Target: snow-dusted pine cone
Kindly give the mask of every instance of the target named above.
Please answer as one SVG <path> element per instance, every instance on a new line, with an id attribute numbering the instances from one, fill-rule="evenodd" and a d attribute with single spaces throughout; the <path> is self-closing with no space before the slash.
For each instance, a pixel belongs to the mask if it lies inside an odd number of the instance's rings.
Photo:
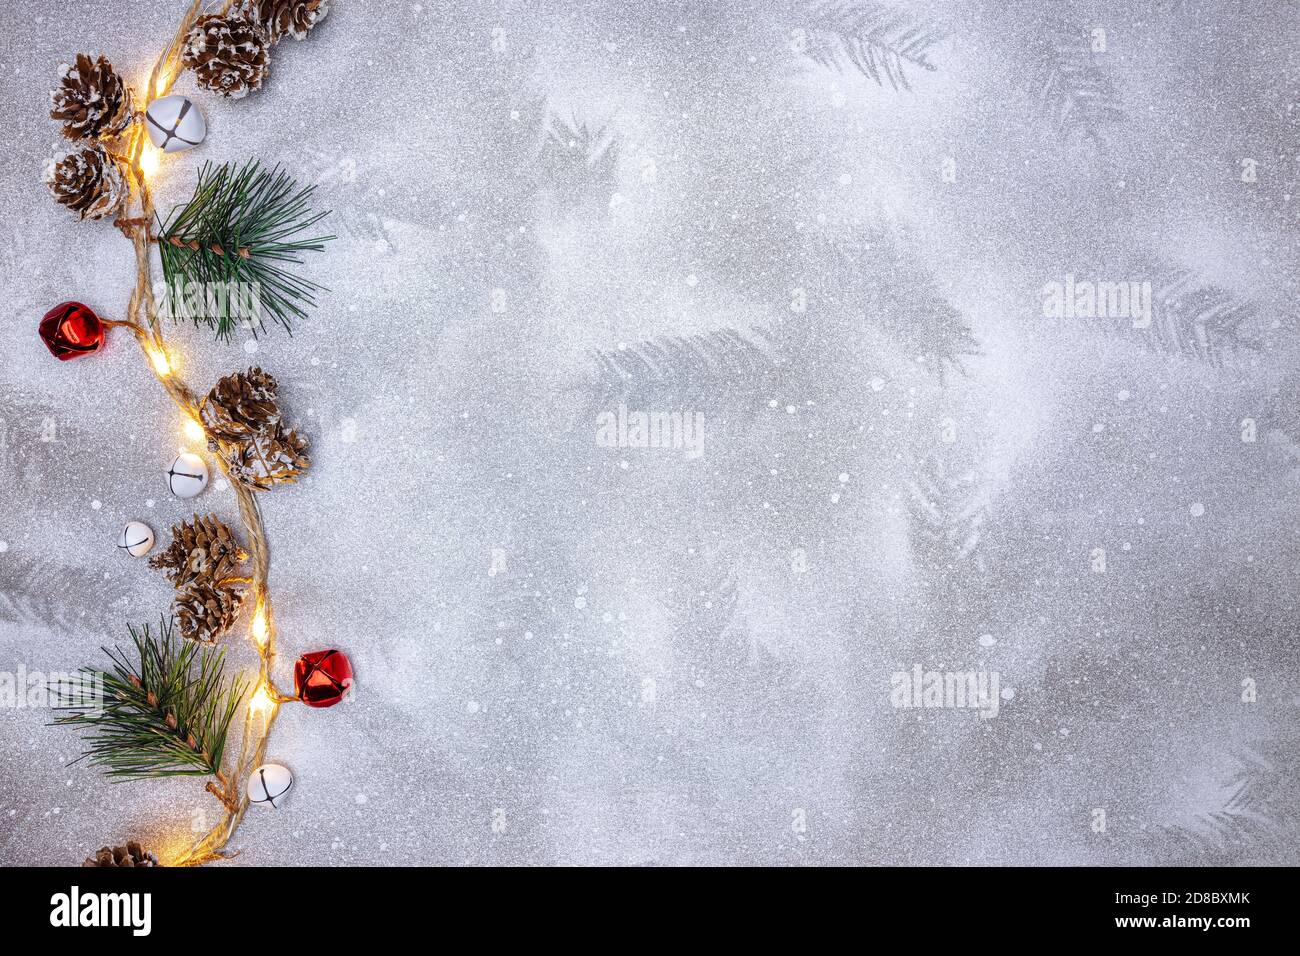
<path id="1" fill-rule="evenodd" d="M 182 58 L 184 65 L 194 71 L 198 84 L 203 88 L 230 98 L 241 98 L 261 86 L 269 72 L 270 37 L 264 29 L 241 16 L 223 16 L 214 14 L 200 17 L 183 43 Z"/>
<path id="2" fill-rule="evenodd" d="M 329 10 L 329 0 L 248 0 L 247 16 L 267 31 L 273 43 L 288 35 L 300 41 L 304 39 L 312 28 L 327 17 Z"/>
<path id="3" fill-rule="evenodd" d="M 234 624 L 245 593 L 242 583 L 226 581 L 210 581 L 205 578 L 190 583 L 177 594 L 174 605 L 175 614 L 183 638 L 203 643 L 213 643 L 227 632 Z"/>
<path id="4" fill-rule="evenodd" d="M 63 124 L 63 134 L 71 139 L 96 138 L 111 139 L 123 133 L 130 125 L 134 118 L 132 93 L 105 57 L 99 56 L 95 61 L 85 54 L 77 54 L 75 65 L 63 64 L 60 69 L 61 86 L 50 93 L 52 105 L 50 117 Z"/>
<path id="5" fill-rule="evenodd" d="M 150 558 L 150 566 L 164 571 L 175 587 L 180 588 L 197 579 L 219 581 L 234 575 L 239 567 L 248 557 L 230 528 L 214 515 L 196 516 L 172 528 L 173 540 L 168 548 Z"/>
<path id="6" fill-rule="evenodd" d="M 252 490 L 268 490 L 277 485 L 295 482 L 311 464 L 307 453 L 308 441 L 294 431 L 286 429 L 279 423 L 272 431 L 258 435 L 243 443 L 228 463 L 230 476 Z"/>
<path id="7" fill-rule="evenodd" d="M 86 858 L 81 867 L 155 867 L 159 866 L 156 856 L 151 852 L 144 849 L 138 842 L 131 841 L 122 846 L 101 848 L 94 857 Z"/>
<path id="8" fill-rule="evenodd" d="M 118 163 L 99 145 L 95 144 L 68 151 L 47 161 L 42 178 L 56 200 L 77 214 L 80 219 L 99 219 L 112 214 L 119 209 L 129 193 L 127 181 Z"/>
<path id="9" fill-rule="evenodd" d="M 276 402 L 277 383 L 274 377 L 254 366 L 246 372 L 239 372 L 223 377 L 209 393 L 200 406 L 200 420 L 209 435 L 227 441 L 242 441 L 274 428 L 281 418 Z"/>

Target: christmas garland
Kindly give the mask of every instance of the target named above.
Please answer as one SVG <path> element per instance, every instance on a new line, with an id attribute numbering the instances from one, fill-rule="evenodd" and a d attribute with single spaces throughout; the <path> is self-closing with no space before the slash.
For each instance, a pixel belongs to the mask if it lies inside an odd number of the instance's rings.
<path id="1" fill-rule="evenodd" d="M 177 588 L 172 615 L 130 630 L 134 653 L 107 649 L 109 668 L 84 668 L 78 682 L 55 690 L 67 713 L 54 722 L 84 730 L 85 758 L 115 780 L 201 775 L 223 808 L 220 822 L 189 848 L 170 854 L 167 865 L 199 864 L 222 856 L 251 802 L 277 807 L 293 781 L 288 768 L 263 762 L 279 705 L 293 700 L 324 708 L 344 699 L 353 684 L 350 662 L 336 649 L 304 654 L 296 664 L 294 694 L 283 693 L 272 678 L 277 635 L 269 584 L 269 549 L 258 494 L 297 479 L 310 466 L 306 439 L 284 425 L 274 377 L 256 368 L 226 376 L 201 400 L 180 379 L 163 333 L 163 319 L 189 320 L 227 340 L 240 322 L 257 335 L 267 318 L 286 328 L 309 307 L 319 286 L 293 271 L 304 252 L 320 251 L 331 237 L 307 233 L 324 214 L 310 211 L 311 187 L 301 188 L 285 173 L 256 162 L 203 166 L 192 198 L 163 219 L 155 211 L 148 178 L 161 155 L 193 148 L 206 137 L 206 125 L 198 108 L 185 97 L 166 95 L 183 70 L 192 71 L 200 89 L 237 99 L 260 87 L 268 73 L 272 47 L 286 36 L 301 40 L 327 15 L 329 0 L 227 0 L 214 12 L 201 15 L 202 0 L 192 0 L 173 39 L 154 65 L 141 103 L 105 58 L 82 55 L 64 69 L 50 109 L 73 148 L 49 162 L 43 178 L 54 198 L 82 220 L 110 220 L 133 244 L 138 276 L 123 319 L 106 321 L 80 302 L 62 303 L 40 323 L 40 335 L 56 358 L 67 361 L 100 350 L 108 329 L 124 328 L 134 336 L 158 380 L 187 419 L 186 434 L 212 455 L 234 491 L 247 546 L 216 516 L 196 516 L 173 527 L 172 544 L 149 560 Z M 260 658 L 254 679 L 224 675 L 224 650 L 212 646 L 232 630 L 243 607 L 252 606 L 247 633 Z M 207 486 L 208 465 L 200 454 L 184 453 L 166 473 L 174 496 L 192 498 Z M 156 866 L 158 856 L 134 842 L 101 849 L 85 866 Z M 153 531 L 141 522 L 130 522 L 117 545 L 130 556 L 143 556 L 154 546 Z M 227 735 L 242 704 L 244 713 L 238 754 L 227 767 Z M 153 287 L 152 253 L 156 245 L 167 292 L 159 300 Z M 257 309 L 243 313 L 240 295 L 252 295 Z"/>

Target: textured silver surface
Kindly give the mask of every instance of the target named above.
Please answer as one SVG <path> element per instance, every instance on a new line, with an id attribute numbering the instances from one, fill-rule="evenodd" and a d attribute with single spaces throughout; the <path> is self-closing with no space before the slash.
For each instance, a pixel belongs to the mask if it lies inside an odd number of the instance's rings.
<path id="1" fill-rule="evenodd" d="M 280 43 L 265 90 L 228 104 L 179 81 L 209 121 L 203 146 L 165 159 L 156 183 L 162 209 L 187 196 L 198 164 L 259 156 L 317 184 L 338 239 L 305 267 L 332 290 L 295 332 L 223 345 L 188 327 L 174 330 L 182 375 L 197 390 L 254 361 L 280 378 L 285 408 L 314 441 L 309 479 L 265 496 L 284 684 L 297 653 L 334 646 L 352 655 L 357 699 L 327 711 L 285 707 L 267 757 L 293 769 L 295 797 L 282 812 L 252 810 L 236 839 L 237 863 L 977 863 L 1300 862 L 1296 604 L 1300 378 L 1296 377 L 1297 5 L 1288 3 L 908 3 L 898 8 L 949 33 L 899 91 L 856 70 L 805 3 L 385 3 L 339 0 L 308 41 Z M 128 340 L 116 335 L 104 355 L 56 364 L 35 335 L 40 315 L 66 298 L 119 317 L 134 279 L 131 248 L 109 224 L 72 223 L 37 180 L 56 133 L 45 112 L 57 65 L 80 51 L 105 54 L 138 85 L 184 8 L 182 0 L 0 4 L 0 124 L 5 142 L 0 287 L 0 672 L 71 670 L 168 607 L 168 583 L 113 547 L 126 520 L 146 520 L 160 536 L 197 507 L 236 521 L 231 493 L 216 482 L 194 503 L 171 498 L 162 471 L 183 445 L 176 413 Z M 63 864 L 130 837 L 174 847 L 215 817 L 197 780 L 112 785 L 76 759 L 78 741 L 40 709 L 0 708 L 0 862 Z M 1123 320 L 1045 317 L 1043 287 L 1067 278 L 1176 288 L 1152 327 L 1179 330 L 1153 348 Z M 891 677 L 913 669 L 999 672 L 999 712 L 891 706 Z M 704 413 L 703 449 L 604 447 L 596 415 L 630 410 Z M 1259 350 L 1234 351 L 1201 334 L 1239 305 Z M 936 372 L 965 324 L 982 354 Z M 1089 110 L 1108 89 L 1120 110 L 1088 137 Z"/>

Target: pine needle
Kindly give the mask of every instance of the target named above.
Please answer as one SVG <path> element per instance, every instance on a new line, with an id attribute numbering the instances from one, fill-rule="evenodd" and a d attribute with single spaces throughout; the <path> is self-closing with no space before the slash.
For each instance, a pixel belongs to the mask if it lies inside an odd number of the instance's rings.
<path id="1" fill-rule="evenodd" d="M 131 662 L 120 649 L 103 648 L 113 663 L 110 670 L 84 668 L 76 686 L 56 688 L 59 705 L 79 712 L 56 718 L 55 724 L 86 728 L 87 748 L 82 755 L 112 778 L 128 780 L 174 776 L 219 775 L 228 729 L 246 688 L 243 678 L 228 680 L 223 675 L 224 651 L 179 640 L 169 619 L 162 618 L 156 636 L 147 624 L 129 628 L 137 658 Z M 87 690 L 102 690 L 98 710 L 87 703 Z"/>
<path id="2" fill-rule="evenodd" d="M 266 316 L 291 332 L 293 320 L 306 317 L 304 306 L 313 306 L 315 293 L 325 288 L 296 274 L 289 266 L 301 263 L 302 252 L 321 252 L 332 235 L 303 238 L 307 230 L 329 213 L 311 213 L 309 202 L 315 186 L 301 187 L 278 166 L 268 171 L 255 159 L 241 166 L 205 164 L 198 174 L 198 183 L 191 201 L 175 209 L 165 222 L 160 222 L 158 240 L 164 276 L 169 290 L 167 303 L 173 315 L 212 327 L 222 339 L 228 338 L 241 318 L 255 331 L 264 329 Z M 220 291 L 233 289 L 230 283 L 245 283 L 245 288 L 255 290 L 260 305 L 254 316 L 239 314 L 239 310 L 205 308 Z M 192 289 L 205 297 L 197 308 L 192 299 Z"/>

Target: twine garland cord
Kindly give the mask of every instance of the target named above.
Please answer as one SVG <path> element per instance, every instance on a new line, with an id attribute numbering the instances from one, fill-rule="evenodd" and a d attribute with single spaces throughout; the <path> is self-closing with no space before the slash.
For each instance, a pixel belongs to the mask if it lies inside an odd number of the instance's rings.
<path id="1" fill-rule="evenodd" d="M 196 865 L 224 857 L 223 850 L 239 827 L 250 801 L 240 784 L 265 758 L 269 736 L 281 703 L 297 699 L 283 694 L 270 677 L 275 654 L 275 629 L 269 588 L 269 550 L 261 508 L 253 491 L 230 476 L 228 458 L 231 450 L 218 440 L 217 462 L 234 489 L 252 563 L 251 585 L 254 599 L 254 615 L 265 622 L 265 639 L 251 638 L 259 654 L 260 669 L 255 696 L 262 692 L 264 703 L 260 707 L 249 706 L 245 712 L 240 754 L 229 777 L 220 772 L 204 788 L 218 798 L 225 811 L 221 820 L 194 844 L 164 862 L 170 866 Z M 158 354 L 167 355 L 152 286 L 151 246 L 155 242 L 139 224 L 153 222 L 156 213 L 141 159 L 146 133 L 143 124 L 136 124 L 128 144 L 128 170 L 136 188 L 141 213 L 138 218 L 123 220 L 122 231 L 134 244 L 138 277 L 127 308 L 127 320 L 104 324 L 130 328 L 158 379 L 182 413 L 199 422 L 199 406 L 194 395 L 170 368 L 161 372 L 151 359 Z M 144 108 L 167 92 L 178 75 L 180 50 L 199 12 L 203 0 L 192 0 L 173 40 L 158 59 L 150 75 Z M 226 0 L 223 13 L 231 7 L 234 0 Z M 237 253 L 247 259 L 247 249 Z"/>

